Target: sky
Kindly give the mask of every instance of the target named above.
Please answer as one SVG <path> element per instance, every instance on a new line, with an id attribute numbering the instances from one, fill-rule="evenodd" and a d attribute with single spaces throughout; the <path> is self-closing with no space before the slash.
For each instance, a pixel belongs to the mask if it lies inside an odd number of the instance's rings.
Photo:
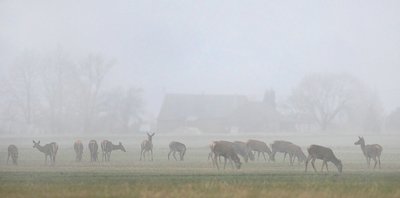
<path id="1" fill-rule="evenodd" d="M 310 73 L 323 72 L 351 73 L 379 93 L 387 111 L 400 107 L 400 1 L 371 1 L 367 0 L 317 1 L 294 0 L 290 1 L 221 1 L 210 0 L 194 1 L 122 1 L 108 1 L 40 0 L 36 1 L 0 0 L 0 69 L 13 62 L 14 58 L 24 50 L 34 50 L 44 53 L 60 47 L 74 55 L 93 53 L 101 53 L 107 58 L 116 60 L 116 64 L 106 80 L 107 86 L 132 86 L 144 89 L 145 108 L 156 116 L 158 112 L 165 93 L 222 94 L 243 94 L 253 98 L 261 98 L 266 89 L 274 89 L 279 99 L 285 99 L 304 76 Z"/>

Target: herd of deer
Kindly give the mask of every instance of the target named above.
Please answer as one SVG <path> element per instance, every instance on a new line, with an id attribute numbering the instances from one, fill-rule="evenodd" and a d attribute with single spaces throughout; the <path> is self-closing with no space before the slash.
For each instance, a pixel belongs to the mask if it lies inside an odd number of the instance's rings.
<path id="1" fill-rule="evenodd" d="M 219 165 L 220 157 L 224 157 L 224 169 L 228 160 L 240 170 L 241 164 L 239 156 L 241 156 L 246 163 L 249 159 L 254 162 L 256 152 L 259 158 L 261 153 L 265 161 L 267 161 L 265 153 L 268 155 L 268 160 L 275 161 L 275 157 L 276 153 L 284 153 L 284 159 L 289 155 L 289 164 L 293 165 L 296 157 L 299 163 L 305 162 L 305 171 L 307 171 L 308 164 L 310 161 L 315 172 L 317 172 L 314 164 L 316 159 L 324 160 L 320 171 L 322 172 L 325 165 L 327 172 L 328 170 L 327 162 L 332 162 L 341 174 L 343 166 L 342 162 L 334 155 L 333 151 L 329 148 L 317 145 L 312 145 L 307 148 L 308 154 L 308 158 L 303 152 L 301 147 L 291 142 L 279 140 L 272 143 L 270 149 L 266 143 L 262 141 L 250 139 L 246 142 L 237 141 L 233 142 L 225 141 L 213 141 L 210 145 L 210 152 L 208 158 L 212 160 L 212 164 L 219 169 Z M 366 145 L 363 137 L 359 137 L 359 140 L 353 144 L 360 145 L 363 153 L 366 158 L 368 167 L 372 158 L 375 162 L 374 169 L 376 168 L 377 164 L 381 167 L 380 157 L 383 149 L 379 144 Z M 47 158 L 50 157 L 50 165 L 54 165 L 58 149 L 58 145 L 54 142 L 41 146 L 39 141 L 37 142 L 33 141 L 33 148 L 36 148 L 45 155 L 45 163 L 47 166 Z M 110 161 L 111 152 L 114 150 L 119 150 L 127 152 L 121 142 L 115 145 L 110 141 L 104 139 L 101 143 L 102 161 Z M 168 154 L 169 161 L 171 153 L 176 161 L 176 153 L 179 153 L 179 159 L 183 162 L 186 151 L 186 145 L 173 140 L 169 145 L 170 151 Z M 156 133 L 151 134 L 147 133 L 148 139 L 143 141 L 141 145 L 140 160 L 145 159 L 147 153 L 151 153 L 151 160 L 153 160 L 153 147 L 152 138 Z M 91 161 L 98 161 L 98 145 L 96 140 L 90 140 L 88 146 L 90 153 L 90 157 Z M 8 152 L 7 165 L 10 157 L 15 165 L 17 165 L 18 153 L 18 148 L 14 145 L 8 146 Z M 74 144 L 74 148 L 76 155 L 76 161 L 81 161 L 84 147 L 82 141 L 78 140 Z"/>

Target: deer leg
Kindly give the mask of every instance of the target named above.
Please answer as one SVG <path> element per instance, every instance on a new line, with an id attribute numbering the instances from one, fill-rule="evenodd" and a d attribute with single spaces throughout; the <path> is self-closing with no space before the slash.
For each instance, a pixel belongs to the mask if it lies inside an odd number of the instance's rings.
<path id="1" fill-rule="evenodd" d="M 265 153 L 263 151 L 262 153 L 265 160 L 266 161 L 267 161 L 265 155 Z"/>
<path id="2" fill-rule="evenodd" d="M 217 157 L 218 157 L 215 153 L 214 156 L 214 160 L 213 160 L 215 164 L 215 165 L 219 171 L 218 161 L 216 160 L 218 160 Z"/>
<path id="3" fill-rule="evenodd" d="M 259 160 L 260 156 L 260 151 L 256 151 L 258 152 L 258 156 L 257 160 Z"/>
<path id="4" fill-rule="evenodd" d="M 381 165 L 380 156 L 378 156 L 379 164 L 379 168 L 381 168 Z"/>
<path id="5" fill-rule="evenodd" d="M 321 171 L 322 174 L 323 170 L 323 169 L 325 165 L 326 161 L 324 159 L 322 164 Z"/>
<path id="6" fill-rule="evenodd" d="M 327 172 L 329 171 L 328 168 L 328 166 L 327 161 L 325 164 Z"/>
<path id="7" fill-rule="evenodd" d="M 375 156 L 373 159 L 375 163 L 374 165 L 374 169 L 375 169 L 377 164 L 377 160 Z"/>
<path id="8" fill-rule="evenodd" d="M 174 159 L 177 161 L 178 161 L 176 157 L 176 151 L 174 151 L 173 154 Z"/>
<path id="9" fill-rule="evenodd" d="M 151 154 L 151 161 L 153 161 L 153 149 L 150 150 Z"/>
<path id="10" fill-rule="evenodd" d="M 7 165 L 9 163 L 9 159 L 11 154 L 9 153 L 8 152 Z"/>
<path id="11" fill-rule="evenodd" d="M 172 152 L 172 150 L 170 150 L 170 152 L 168 154 L 168 160 L 170 160 L 170 156 Z"/>
<path id="12" fill-rule="evenodd" d="M 311 155 L 309 155 L 306 160 L 305 165 L 305 172 L 307 172 L 307 170 L 308 164 L 311 158 Z"/>
<path id="13" fill-rule="evenodd" d="M 287 153 L 285 152 L 284 151 L 284 156 L 283 161 L 285 161 Z"/>
<path id="14" fill-rule="evenodd" d="M 315 162 L 316 158 L 313 158 L 311 162 L 313 168 L 316 173 L 317 171 L 315 167 Z"/>

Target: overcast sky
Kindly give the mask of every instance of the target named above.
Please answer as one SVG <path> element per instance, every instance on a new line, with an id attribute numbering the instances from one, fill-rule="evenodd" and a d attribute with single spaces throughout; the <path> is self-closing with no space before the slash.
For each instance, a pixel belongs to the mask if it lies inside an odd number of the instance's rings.
<path id="1" fill-rule="evenodd" d="M 0 68 L 12 62 L 16 55 L 27 49 L 45 53 L 60 46 L 66 51 L 76 55 L 98 52 L 111 59 L 117 59 L 117 64 L 107 80 L 108 86 L 133 86 L 143 88 L 148 109 L 157 115 L 164 93 L 208 93 L 245 94 L 254 97 L 261 97 L 266 89 L 275 89 L 280 99 L 286 97 L 294 86 L 307 74 L 313 72 L 344 72 L 351 73 L 379 92 L 388 112 L 400 104 L 400 0 L 388 1 L 305 1 L 301 0 L 287 1 L 278 0 L 274 1 L 170 1 L 71 1 L 36 1 L 0 0 Z"/>

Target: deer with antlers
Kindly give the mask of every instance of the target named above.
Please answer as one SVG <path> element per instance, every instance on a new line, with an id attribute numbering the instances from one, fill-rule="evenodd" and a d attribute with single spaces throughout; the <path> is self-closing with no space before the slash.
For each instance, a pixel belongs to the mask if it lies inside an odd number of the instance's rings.
<path id="1" fill-rule="evenodd" d="M 47 165 L 47 156 L 49 156 L 51 165 L 55 165 L 56 156 L 58 149 L 58 144 L 54 142 L 47 144 L 43 146 L 40 145 L 40 141 L 36 142 L 33 139 L 34 146 L 33 144 L 33 148 L 37 148 L 40 152 L 44 153 L 45 157 L 45 165 Z"/>
<path id="2" fill-rule="evenodd" d="M 148 138 L 147 140 L 143 140 L 141 146 L 140 160 L 142 160 L 142 156 L 145 161 L 145 154 L 149 152 L 151 153 L 151 161 L 153 161 L 153 146 L 152 139 L 155 134 L 156 133 L 149 134 L 148 132 L 147 134 Z"/>
<path id="3" fill-rule="evenodd" d="M 378 144 L 365 145 L 365 141 L 364 138 L 359 136 L 359 140 L 354 143 L 356 145 L 360 145 L 362 151 L 366 159 L 369 168 L 370 166 L 371 157 L 375 162 L 374 168 L 375 170 L 376 166 L 378 163 L 379 161 L 379 168 L 381 168 L 381 163 L 380 158 L 383 148 Z"/>

